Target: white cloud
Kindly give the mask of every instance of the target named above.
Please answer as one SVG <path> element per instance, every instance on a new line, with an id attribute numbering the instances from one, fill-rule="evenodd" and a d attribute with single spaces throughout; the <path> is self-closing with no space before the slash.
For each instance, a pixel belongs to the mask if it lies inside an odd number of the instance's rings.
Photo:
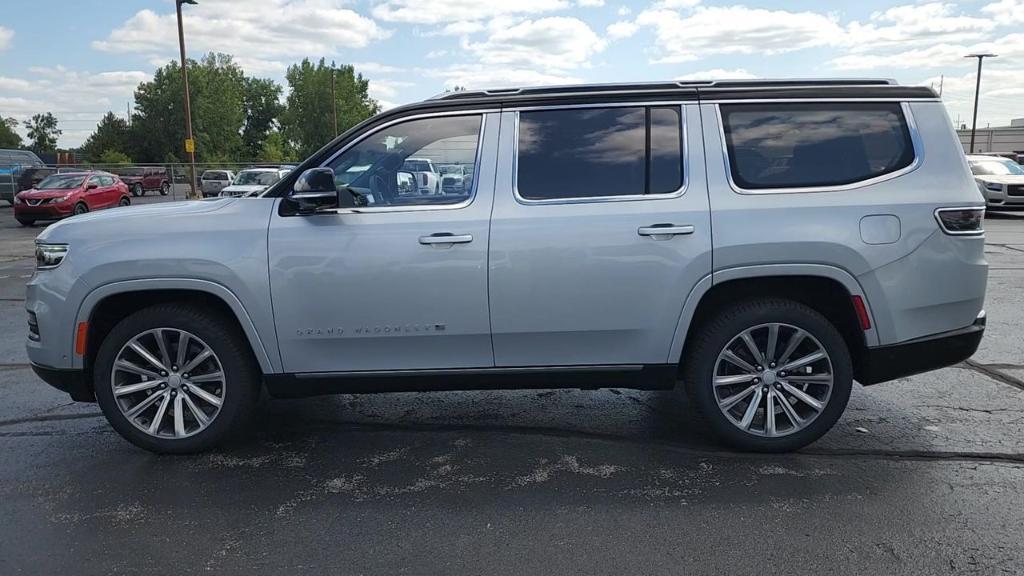
<path id="1" fill-rule="evenodd" d="M 830 64 L 838 70 L 865 70 L 883 68 L 916 69 L 930 68 L 973 67 L 977 61 L 965 59 L 965 55 L 975 53 L 996 53 L 1007 60 L 1018 61 L 1024 56 L 1024 33 L 1015 33 L 987 42 L 969 45 L 953 44 L 939 44 L 892 53 L 851 53 L 831 60 Z M 997 61 L 1001 67 L 1004 61 Z"/>
<path id="2" fill-rule="evenodd" d="M 527 20 L 511 25 L 504 22 L 491 22 L 489 38 L 480 42 L 466 42 L 463 47 L 485 64 L 522 67 L 544 70 L 567 70 L 588 65 L 590 57 L 604 50 L 606 43 L 585 23 L 579 19 L 567 17 L 550 17 L 534 20 Z"/>
<path id="3" fill-rule="evenodd" d="M 375 17 L 385 21 L 404 22 L 419 24 L 434 24 L 467 20 L 479 20 L 514 14 L 534 14 L 569 8 L 569 3 L 565 0 L 520 0 L 512 1 L 490 0 L 388 0 L 374 7 L 372 13 Z"/>
<path id="4" fill-rule="evenodd" d="M 446 25 L 437 33 L 441 35 L 452 36 L 463 36 L 483 31 L 487 28 L 482 23 L 475 21 L 457 21 Z"/>
<path id="5" fill-rule="evenodd" d="M 109 110 L 122 115 L 138 84 L 150 78 L 149 74 L 139 71 L 109 71 L 99 72 L 75 71 L 59 65 L 50 67 L 30 67 L 31 78 L 0 77 L 0 108 L 5 116 L 13 116 L 21 122 L 38 113 L 52 112 L 58 118 L 58 127 L 63 131 L 58 144 L 63 147 L 79 146 L 93 131 L 100 118 Z"/>
<path id="6" fill-rule="evenodd" d="M 939 2 L 897 6 L 872 14 L 869 23 L 852 22 L 847 28 L 845 43 L 854 51 L 866 52 L 885 47 L 905 46 L 909 43 L 922 43 L 938 39 L 944 42 L 967 41 L 981 38 L 997 26 L 991 18 L 978 18 L 957 13 L 955 4 Z"/>
<path id="7" fill-rule="evenodd" d="M 758 76 L 747 71 L 746 69 L 740 68 L 729 70 L 718 68 L 690 73 L 678 76 L 673 79 L 681 81 L 718 80 L 741 80 L 758 78 Z"/>
<path id="8" fill-rule="evenodd" d="M 618 8 L 617 12 L 616 12 L 618 16 L 623 17 L 630 15 L 633 11 L 627 6 L 622 6 Z"/>
<path id="9" fill-rule="evenodd" d="M 834 17 L 814 12 L 795 12 L 749 8 L 744 6 L 710 7 L 698 7 L 686 16 L 676 10 L 662 9 L 646 10 L 638 15 L 635 21 L 637 26 L 654 28 L 657 52 L 656 63 L 677 63 L 697 60 L 708 55 L 725 54 L 748 54 L 773 55 L 813 47 L 832 45 L 843 37 L 843 30 Z"/>
<path id="10" fill-rule="evenodd" d="M 241 0 L 226 0 L 184 7 L 184 23 L 189 51 L 193 54 L 209 51 L 227 52 L 245 58 L 265 70 L 277 70 L 280 58 L 324 54 L 354 48 L 360 48 L 389 36 L 390 32 L 380 27 L 372 20 L 342 6 L 342 0 L 263 0 L 256 2 Z M 102 40 L 91 42 L 94 49 L 109 52 L 149 55 L 153 57 L 177 55 L 176 17 L 173 12 L 159 13 L 146 9 L 138 12 Z"/>
<path id="11" fill-rule="evenodd" d="M 630 37 L 634 35 L 638 29 L 638 25 L 629 21 L 620 21 L 609 25 L 606 29 L 606 33 L 609 38 L 613 40 L 621 39 Z"/>
<path id="12" fill-rule="evenodd" d="M 357 62 L 352 64 L 356 71 L 365 75 L 368 74 L 374 75 L 381 74 L 390 74 L 402 72 L 403 68 L 376 62 Z"/>
<path id="13" fill-rule="evenodd" d="M 424 56 L 428 59 L 434 59 L 443 57 L 448 55 L 448 50 L 443 49 L 431 50 Z"/>
<path id="14" fill-rule="evenodd" d="M 425 76 L 443 79 L 444 87 L 450 89 L 456 86 L 460 86 L 469 89 L 496 88 L 515 86 L 531 86 L 561 84 L 577 84 L 583 82 L 581 78 L 573 75 L 556 72 L 541 71 L 529 68 L 508 67 L 504 68 L 480 64 L 458 65 L 440 69 L 429 69 L 421 71 Z"/>
<path id="15" fill-rule="evenodd" d="M 1024 0 L 1002 0 L 983 6 L 982 11 L 990 15 L 997 20 L 999 24 L 1003 25 L 1015 23 L 1024 23 Z"/>
<path id="16" fill-rule="evenodd" d="M 7 49 L 11 45 L 11 41 L 14 35 L 14 31 L 6 27 L 0 26 L 0 51 Z"/>

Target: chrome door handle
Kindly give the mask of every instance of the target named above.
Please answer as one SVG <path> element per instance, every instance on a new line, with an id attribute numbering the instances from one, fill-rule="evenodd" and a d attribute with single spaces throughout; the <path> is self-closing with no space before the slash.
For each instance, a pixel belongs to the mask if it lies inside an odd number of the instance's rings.
<path id="1" fill-rule="evenodd" d="M 467 243 L 472 242 L 473 236 L 468 234 L 456 235 L 449 233 L 437 233 L 426 236 L 421 236 L 419 239 L 419 243 L 423 245 L 453 244 L 460 243 Z"/>
<path id="2" fill-rule="evenodd" d="M 687 235 L 693 234 L 695 230 L 694 225 L 682 225 L 660 224 L 638 228 L 637 233 L 641 236 L 664 236 Z"/>

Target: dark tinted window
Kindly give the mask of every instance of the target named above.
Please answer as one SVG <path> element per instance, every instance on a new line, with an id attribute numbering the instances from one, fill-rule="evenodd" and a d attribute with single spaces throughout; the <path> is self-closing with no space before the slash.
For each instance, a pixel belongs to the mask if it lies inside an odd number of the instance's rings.
<path id="1" fill-rule="evenodd" d="M 722 105 L 721 109 L 733 179 L 739 187 L 750 189 L 832 186 L 854 183 L 897 171 L 910 165 L 915 157 L 912 141 L 901 106 L 897 103 L 803 103 Z"/>
<path id="2" fill-rule="evenodd" d="M 680 108 L 650 108 L 650 186 L 649 193 L 654 194 L 675 192 L 682 186 L 682 149 Z"/>
<path id="3" fill-rule="evenodd" d="M 517 189 L 522 198 L 535 200 L 640 195 L 647 193 L 666 193 L 678 190 L 682 181 L 682 163 L 679 108 L 616 107 L 520 112 L 518 150 Z"/>

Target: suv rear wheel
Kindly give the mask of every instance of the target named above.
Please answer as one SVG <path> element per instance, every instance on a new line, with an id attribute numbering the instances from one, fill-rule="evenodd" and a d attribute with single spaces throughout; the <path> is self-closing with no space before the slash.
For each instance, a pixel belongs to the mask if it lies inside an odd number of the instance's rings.
<path id="1" fill-rule="evenodd" d="M 258 398 L 260 375 L 247 343 L 230 322 L 214 312 L 186 304 L 161 304 L 134 313 L 116 325 L 100 345 L 94 368 L 94 381 L 97 400 L 108 421 L 123 437 L 140 447 L 159 453 L 189 453 L 201 451 L 219 445 L 248 421 Z"/>
<path id="2" fill-rule="evenodd" d="M 834 326 L 818 312 L 797 302 L 781 299 L 758 299 L 737 304 L 723 310 L 701 326 L 688 347 L 683 373 L 687 394 L 711 428 L 722 440 L 740 449 L 761 452 L 781 452 L 799 449 L 817 440 L 833 426 L 846 407 L 852 387 L 852 363 L 844 340 Z"/>

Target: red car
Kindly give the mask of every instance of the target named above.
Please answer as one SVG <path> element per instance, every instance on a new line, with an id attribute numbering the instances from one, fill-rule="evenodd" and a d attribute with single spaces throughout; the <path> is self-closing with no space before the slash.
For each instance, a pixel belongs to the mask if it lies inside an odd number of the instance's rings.
<path id="1" fill-rule="evenodd" d="M 118 169 L 117 171 L 122 180 L 127 184 L 133 196 L 137 197 L 144 196 L 147 191 L 158 190 L 160 194 L 166 196 L 170 190 L 170 184 L 167 171 L 164 167 L 129 167 Z"/>
<path id="2" fill-rule="evenodd" d="M 15 196 L 14 213 L 16 219 L 22 226 L 31 226 L 38 220 L 54 220 L 99 209 L 130 205 L 131 201 L 128 186 L 113 174 L 97 171 L 61 173 L 48 176 L 32 189 L 20 192 Z"/>

